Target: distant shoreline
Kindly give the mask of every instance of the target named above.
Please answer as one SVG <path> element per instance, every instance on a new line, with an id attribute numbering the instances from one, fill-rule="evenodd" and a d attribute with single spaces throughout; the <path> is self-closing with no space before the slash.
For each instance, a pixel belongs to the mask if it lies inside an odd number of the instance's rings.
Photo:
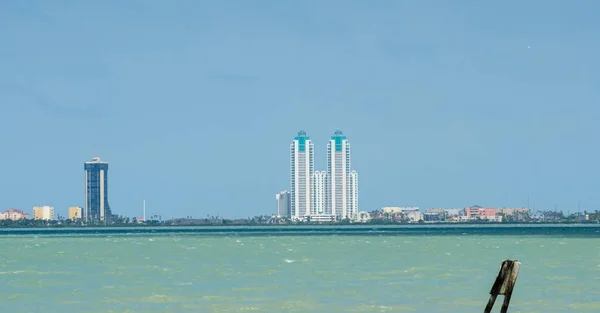
<path id="1" fill-rule="evenodd" d="M 448 226 L 452 227 L 475 226 L 495 227 L 518 226 L 541 225 L 574 225 L 591 226 L 596 225 L 600 226 L 600 223 L 594 222 L 581 222 L 573 221 L 551 222 L 498 222 L 474 221 L 472 222 L 436 222 L 414 223 L 328 223 L 322 222 L 308 223 L 304 222 L 296 223 L 284 223 L 280 224 L 274 223 L 236 223 L 232 224 L 224 223 L 175 224 L 161 223 L 146 223 L 111 224 L 105 225 L 100 224 L 88 225 L 66 224 L 49 224 L 44 226 L 36 225 L 20 225 L 16 223 L 9 225 L 0 225 L 0 230 L 5 229 L 51 229 L 78 228 L 84 229 L 91 228 L 178 228 L 187 227 L 208 228 L 263 227 L 267 228 L 304 227 L 365 227 L 369 228 L 374 227 L 443 227 Z"/>
<path id="2" fill-rule="evenodd" d="M 20 235 L 164 235 L 170 234 L 183 235 L 238 236 L 270 236 L 301 235 L 305 236 L 326 235 L 369 235 L 373 236 L 386 235 L 486 235 L 492 236 L 505 235 L 541 236 L 550 235 L 589 237 L 600 238 L 600 224 L 578 224 L 572 223 L 570 224 L 425 224 L 412 225 L 408 224 L 400 225 L 310 225 L 234 226 L 166 226 L 154 227 L 148 226 L 134 227 L 66 227 L 28 228 L 0 228 L 0 237 L 7 235 L 11 236 Z"/>

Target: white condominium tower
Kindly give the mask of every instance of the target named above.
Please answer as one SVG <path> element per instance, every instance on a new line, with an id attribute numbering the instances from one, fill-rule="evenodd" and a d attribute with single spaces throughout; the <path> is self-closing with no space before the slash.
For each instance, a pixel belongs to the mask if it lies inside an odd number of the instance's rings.
<path id="1" fill-rule="evenodd" d="M 351 213 L 354 218 L 358 218 L 358 175 L 356 171 L 352 170 L 350 174 L 350 187 L 351 209 Z"/>
<path id="2" fill-rule="evenodd" d="M 304 131 L 300 131 L 293 141 L 290 147 L 290 158 L 291 210 L 291 219 L 302 219 L 314 212 L 312 192 L 313 186 L 312 180 L 314 175 L 314 146 L 311 141 Z"/>
<path id="3" fill-rule="evenodd" d="M 316 171 L 314 175 L 313 184 L 313 208 L 314 206 L 313 214 L 320 215 L 324 215 L 326 212 L 326 181 L 326 171 Z"/>
<path id="4" fill-rule="evenodd" d="M 342 132 L 338 130 L 331 137 L 327 147 L 327 193 L 326 197 L 327 205 L 327 213 L 335 216 L 339 219 L 355 219 L 358 213 L 358 176 L 356 172 L 351 170 L 351 160 L 350 145 Z"/>

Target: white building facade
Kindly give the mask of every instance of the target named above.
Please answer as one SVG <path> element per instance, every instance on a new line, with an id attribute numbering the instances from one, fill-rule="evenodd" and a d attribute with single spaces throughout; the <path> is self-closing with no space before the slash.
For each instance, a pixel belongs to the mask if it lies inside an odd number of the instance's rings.
<path id="1" fill-rule="evenodd" d="M 304 131 L 300 131 L 290 146 L 290 181 L 291 219 L 304 219 L 314 211 L 313 204 L 312 190 L 314 185 L 312 181 L 314 174 L 314 146 L 311 141 Z"/>

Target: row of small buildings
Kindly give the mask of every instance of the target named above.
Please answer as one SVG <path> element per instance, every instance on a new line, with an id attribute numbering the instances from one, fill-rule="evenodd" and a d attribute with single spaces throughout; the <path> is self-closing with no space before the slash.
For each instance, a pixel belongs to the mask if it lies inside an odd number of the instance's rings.
<path id="1" fill-rule="evenodd" d="M 360 217 L 360 221 L 366 221 L 372 219 L 381 219 L 404 220 L 410 222 L 472 222 L 477 221 L 500 222 L 509 219 L 516 221 L 524 221 L 529 217 L 530 211 L 528 208 L 496 208 L 476 206 L 472 206 L 467 208 L 431 208 L 423 212 L 417 207 L 383 207 L 380 211 L 368 212 L 361 212 Z"/>
<path id="2" fill-rule="evenodd" d="M 32 211 L 33 215 L 21 210 L 17 209 L 9 209 L 5 211 L 0 213 L 0 220 L 11 220 L 16 221 L 24 219 L 29 219 L 49 221 L 56 219 L 55 211 L 54 207 L 48 206 L 41 206 L 39 207 L 33 207 Z M 68 218 L 74 221 L 82 219 L 83 215 L 83 209 L 80 207 L 68 207 Z"/>

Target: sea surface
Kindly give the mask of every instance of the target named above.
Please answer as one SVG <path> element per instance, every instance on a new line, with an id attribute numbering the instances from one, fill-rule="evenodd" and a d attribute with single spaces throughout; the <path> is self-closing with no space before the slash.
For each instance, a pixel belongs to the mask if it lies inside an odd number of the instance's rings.
<path id="1" fill-rule="evenodd" d="M 600 313 L 600 227 L 541 226 L 537 227 L 365 227 L 359 230 L 355 227 L 311 228 L 294 227 L 276 228 L 236 228 L 124 229 L 0 230 L 0 313 L 16 313 L 201 312 L 329 312 L 482 312 L 488 300 L 490 288 L 504 259 L 519 259 L 521 268 L 508 312 L 559 312 Z M 494 311 L 498 313 L 502 300 L 500 296 Z"/>

